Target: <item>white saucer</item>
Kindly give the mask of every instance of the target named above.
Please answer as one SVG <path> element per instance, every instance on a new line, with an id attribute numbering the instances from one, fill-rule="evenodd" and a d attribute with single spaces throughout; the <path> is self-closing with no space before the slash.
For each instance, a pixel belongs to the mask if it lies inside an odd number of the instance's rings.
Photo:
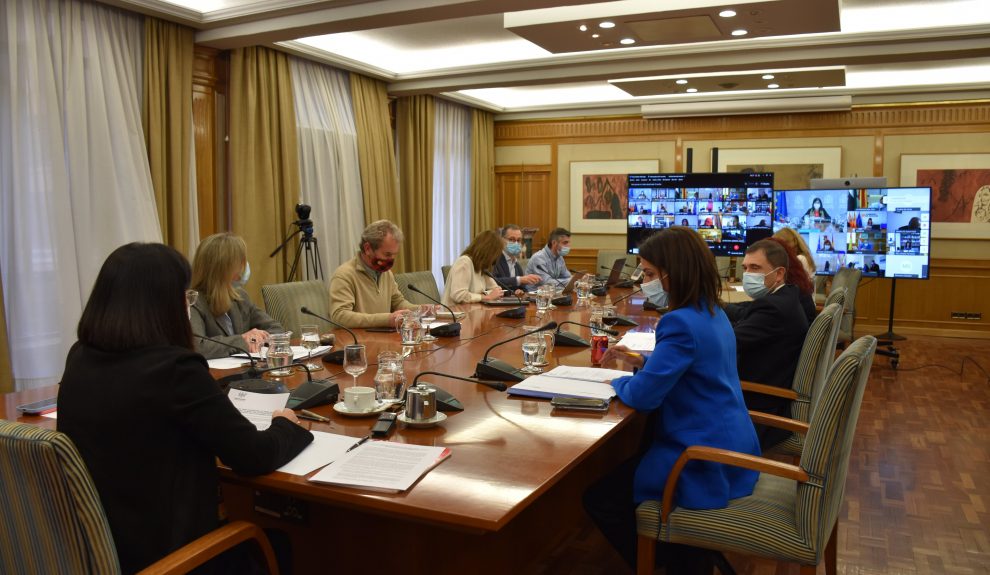
<path id="1" fill-rule="evenodd" d="M 371 410 L 358 412 L 349 410 L 344 402 L 339 402 L 333 405 L 333 410 L 340 414 L 351 417 L 359 417 L 375 415 L 381 413 L 391 404 L 383 402 L 379 402 L 377 406 Z"/>
<path id="2" fill-rule="evenodd" d="M 412 420 L 407 418 L 404 413 L 399 413 L 397 419 L 410 427 L 419 428 L 426 428 L 434 426 L 446 420 L 447 416 L 442 412 L 437 412 L 435 416 L 432 418 L 424 420 Z"/>

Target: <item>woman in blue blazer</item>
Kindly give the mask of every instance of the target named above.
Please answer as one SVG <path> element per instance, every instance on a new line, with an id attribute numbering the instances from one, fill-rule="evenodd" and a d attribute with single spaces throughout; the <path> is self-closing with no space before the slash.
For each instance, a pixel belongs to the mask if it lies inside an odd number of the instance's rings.
<path id="1" fill-rule="evenodd" d="M 617 358 L 639 369 L 636 374 L 611 381 L 620 400 L 641 411 L 658 411 L 646 452 L 610 472 L 584 494 L 585 508 L 606 537 L 632 567 L 636 565 L 636 506 L 643 501 L 661 499 L 666 478 L 677 459 L 688 445 L 704 445 L 756 455 L 760 454 L 759 443 L 742 396 L 736 366 L 736 348 L 734 332 L 719 304 L 721 284 L 714 258 L 703 239 L 692 229 L 674 226 L 649 237 L 639 248 L 644 275 L 643 292 L 658 307 L 670 307 L 657 326 L 655 351 L 646 359 L 626 354 L 627 349 L 617 345 L 606 354 L 606 360 Z M 724 508 L 731 499 L 751 494 L 758 476 L 756 472 L 715 463 L 691 461 L 680 476 L 676 492 L 676 505 L 696 509 Z M 659 544 L 657 557 L 668 564 L 668 572 L 682 573 L 700 565 L 702 570 L 711 559 L 705 551 Z"/>

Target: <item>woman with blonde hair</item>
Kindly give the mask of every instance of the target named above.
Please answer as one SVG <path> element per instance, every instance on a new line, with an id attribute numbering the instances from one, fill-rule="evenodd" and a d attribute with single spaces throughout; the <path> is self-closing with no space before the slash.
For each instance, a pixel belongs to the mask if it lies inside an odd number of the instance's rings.
<path id="1" fill-rule="evenodd" d="M 226 232 L 212 235 L 200 242 L 194 257 L 191 284 L 200 294 L 198 299 L 190 311 L 190 320 L 193 333 L 212 338 L 238 348 L 245 348 L 256 354 L 268 339 L 270 333 L 283 331 L 282 326 L 252 302 L 242 287 L 248 281 L 250 274 L 246 245 L 242 237 Z M 208 359 L 224 357 L 236 352 L 227 346 L 195 337 L 196 350 Z"/>
<path id="2" fill-rule="evenodd" d="M 788 227 L 784 227 L 773 235 L 773 237 L 782 240 L 793 248 L 797 259 L 813 282 L 816 270 L 816 265 L 809 248 L 801 236 L 795 229 Z"/>
<path id="3" fill-rule="evenodd" d="M 448 275 L 442 300 L 443 304 L 450 305 L 461 303 L 474 303 L 502 298 L 503 291 L 491 277 L 486 277 L 482 273 L 490 270 L 503 251 L 503 243 L 499 235 L 494 231 L 488 230 L 475 237 L 470 244 L 451 266 Z"/>

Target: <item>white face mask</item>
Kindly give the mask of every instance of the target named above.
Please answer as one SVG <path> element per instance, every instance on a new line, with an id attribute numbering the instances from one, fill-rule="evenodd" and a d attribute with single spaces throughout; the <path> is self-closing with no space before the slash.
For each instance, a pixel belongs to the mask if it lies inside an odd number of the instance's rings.
<path id="1" fill-rule="evenodd" d="M 743 285 L 745 293 L 755 300 L 765 296 L 770 291 L 769 287 L 765 285 L 765 279 L 767 275 L 775 272 L 779 268 L 775 268 L 765 274 L 753 272 L 745 272 L 743 275 Z"/>
<path id="2" fill-rule="evenodd" d="M 646 295 L 648 300 L 659 308 L 668 307 L 668 295 L 662 285 L 660 278 L 658 277 L 651 281 L 643 283 L 641 287 L 642 291 Z"/>
<path id="3" fill-rule="evenodd" d="M 242 287 L 249 281 L 251 273 L 250 263 L 246 261 L 245 270 L 241 275 L 240 279 L 234 281 L 233 283 L 235 287 Z"/>

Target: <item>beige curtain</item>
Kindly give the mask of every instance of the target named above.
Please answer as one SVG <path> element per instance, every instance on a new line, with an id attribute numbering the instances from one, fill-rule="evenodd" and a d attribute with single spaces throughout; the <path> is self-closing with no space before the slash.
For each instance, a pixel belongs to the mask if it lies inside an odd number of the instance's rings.
<path id="1" fill-rule="evenodd" d="M 433 172 L 435 125 L 435 101 L 432 95 L 401 97 L 397 103 L 396 124 L 400 190 L 402 206 L 401 225 L 406 237 L 403 247 L 403 271 L 422 271 L 431 269 Z"/>
<path id="2" fill-rule="evenodd" d="M 386 87 L 383 82 L 354 73 L 350 73 L 351 92 L 357 135 L 359 162 L 366 224 L 381 219 L 387 219 L 400 225 L 401 205 L 393 136 Z M 356 250 L 358 238 L 354 238 L 354 244 Z"/>
<path id="3" fill-rule="evenodd" d="M 496 225 L 494 203 L 495 184 L 494 165 L 494 115 L 489 112 L 473 108 L 472 113 L 471 194 L 471 236 L 473 237 L 485 230 L 494 229 Z"/>
<path id="4" fill-rule="evenodd" d="M 189 216 L 195 208 L 195 201 L 190 188 L 190 175 L 192 136 L 192 88 L 194 32 L 189 28 L 150 17 L 145 19 L 145 32 L 143 122 L 148 157 L 163 241 L 185 254 L 191 255 L 198 232 L 195 221 Z"/>
<path id="5" fill-rule="evenodd" d="M 284 282 L 298 245 L 298 237 L 292 241 L 273 259 L 269 255 L 295 227 L 290 224 L 297 220 L 294 207 L 300 196 L 298 155 L 293 94 L 288 57 L 284 54 L 264 47 L 251 47 L 233 50 L 231 54 L 229 89 L 230 138 L 229 142 L 232 231 L 243 237 L 247 243 L 252 272 L 247 288 L 250 296 L 261 306 L 260 285 Z"/>
<path id="6" fill-rule="evenodd" d="M 7 333 L 7 325 L 5 317 L 4 301 L 2 283 L 0 281 L 0 393 L 6 393 L 14 391 L 14 382 L 9 353 L 9 347 Z"/>

